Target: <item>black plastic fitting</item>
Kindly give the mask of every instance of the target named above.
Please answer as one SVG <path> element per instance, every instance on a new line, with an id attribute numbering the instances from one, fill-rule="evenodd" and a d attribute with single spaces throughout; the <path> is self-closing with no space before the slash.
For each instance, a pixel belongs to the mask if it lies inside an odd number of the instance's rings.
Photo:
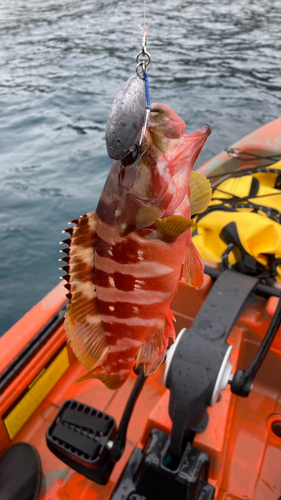
<path id="1" fill-rule="evenodd" d="M 214 393 L 219 376 L 230 349 L 227 339 L 233 326 L 242 312 L 247 306 L 253 294 L 258 283 L 258 279 L 227 270 L 220 274 L 200 310 L 191 328 L 184 330 L 177 344 L 169 367 L 166 374 L 166 387 L 170 389 L 169 413 L 173 423 L 170 449 L 172 455 L 179 456 L 182 452 L 182 447 L 194 427 L 198 426 L 203 419 L 209 405 L 214 403 Z"/>

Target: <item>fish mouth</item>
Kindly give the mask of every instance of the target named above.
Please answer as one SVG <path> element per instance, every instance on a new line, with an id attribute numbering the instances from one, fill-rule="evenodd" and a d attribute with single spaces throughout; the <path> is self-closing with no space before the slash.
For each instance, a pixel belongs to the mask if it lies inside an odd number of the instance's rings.
<path id="1" fill-rule="evenodd" d="M 176 139 L 180 138 L 183 134 L 185 130 L 185 123 L 177 114 L 172 108 L 165 104 L 161 103 L 152 103 L 151 108 L 149 127 L 154 128 L 160 134 L 168 138 L 172 139 Z"/>

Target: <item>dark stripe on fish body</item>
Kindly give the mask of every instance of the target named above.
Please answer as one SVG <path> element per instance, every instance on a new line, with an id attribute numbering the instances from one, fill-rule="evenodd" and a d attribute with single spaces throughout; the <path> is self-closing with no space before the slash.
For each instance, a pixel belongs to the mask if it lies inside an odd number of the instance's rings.
<path id="1" fill-rule="evenodd" d="M 137 241 L 130 239 L 124 238 L 124 241 L 119 242 L 115 244 L 109 244 L 100 238 L 96 232 L 95 247 L 95 251 L 99 256 L 104 257 L 110 258 L 116 262 L 122 264 L 126 264 L 135 263 L 139 262 L 138 250 L 141 248 Z"/>
<path id="2" fill-rule="evenodd" d="M 121 264 L 135 264 L 141 261 L 146 260 L 150 262 L 158 262 L 158 258 L 157 251 L 155 251 L 155 245 L 149 244 L 147 240 L 137 239 L 126 237 L 120 242 L 110 244 L 104 241 L 96 231 L 95 240 L 95 250 L 97 254 L 101 257 L 111 258 L 113 260 Z M 141 259 L 139 253 L 140 251 L 142 254 Z"/>
<path id="3" fill-rule="evenodd" d="M 129 292 L 133 292 L 137 293 L 137 290 L 158 291 L 165 292 L 169 292 L 171 287 L 171 282 L 169 273 L 162 276 L 139 278 L 129 274 L 124 274 L 120 272 L 109 273 L 100 269 L 96 269 L 95 277 L 96 279 L 96 285 L 107 288 L 112 287 L 111 280 L 115 281 L 114 282 L 114 286 L 117 290 Z"/>
<path id="4" fill-rule="evenodd" d="M 115 272 L 110 274 L 102 270 L 96 269 L 96 282 L 97 286 L 108 287 L 112 287 L 110 280 L 114 280 L 114 287 L 118 290 L 130 292 L 135 290 L 136 280 L 135 276 L 123 274 L 119 272 Z"/>

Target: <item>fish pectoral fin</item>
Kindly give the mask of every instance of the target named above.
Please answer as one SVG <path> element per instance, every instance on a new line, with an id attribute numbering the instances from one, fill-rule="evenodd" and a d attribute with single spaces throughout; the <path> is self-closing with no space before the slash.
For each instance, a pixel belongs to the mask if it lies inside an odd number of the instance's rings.
<path id="1" fill-rule="evenodd" d="M 184 260 L 183 268 L 183 272 L 184 278 L 187 284 L 199 290 L 202 286 L 204 281 L 204 267 L 202 259 L 197 249 L 192 240 L 190 240 L 187 245 L 186 252 Z"/>
<path id="2" fill-rule="evenodd" d="M 157 207 L 151 206 L 147 206 L 143 205 L 137 212 L 136 217 L 136 228 L 137 230 L 146 228 L 150 226 L 154 223 L 155 219 L 161 215 L 161 210 Z"/>
<path id="3" fill-rule="evenodd" d="M 63 278 L 66 282 L 65 286 L 68 292 L 67 296 L 70 300 L 69 309 L 65 316 L 65 325 L 67 334 L 76 357 L 87 370 L 91 370 L 97 366 L 105 357 L 109 349 L 101 318 L 98 309 L 94 280 L 94 240 L 97 221 L 97 217 L 95 213 L 89 213 L 74 221 L 77 225 L 66 230 L 72 237 L 64 243 L 69 243 L 69 248 L 62 250 L 68 255 L 62 259 L 68 264 L 64 269 L 67 273 Z"/>
<path id="4" fill-rule="evenodd" d="M 172 243 L 176 241 L 177 238 L 187 230 L 194 226 L 194 222 L 190 219 L 184 217 L 180 215 L 174 215 L 169 217 L 161 219 L 155 219 L 155 223 L 157 227 L 158 231 L 158 238 L 168 243 Z"/>
<path id="5" fill-rule="evenodd" d="M 189 181 L 190 191 L 190 202 L 191 216 L 203 212 L 208 206 L 211 200 L 212 196 L 212 190 L 210 182 L 205 176 L 198 172 L 192 170 Z"/>
<path id="6" fill-rule="evenodd" d="M 144 360 L 144 375 L 147 376 L 153 374 L 160 366 L 163 362 L 165 358 L 166 351 L 168 344 L 169 337 L 175 338 L 175 332 L 173 322 L 174 317 L 170 309 L 166 318 L 159 320 L 154 331 L 142 345 L 139 350 L 136 361 L 136 368 L 138 367 L 142 360 Z"/>

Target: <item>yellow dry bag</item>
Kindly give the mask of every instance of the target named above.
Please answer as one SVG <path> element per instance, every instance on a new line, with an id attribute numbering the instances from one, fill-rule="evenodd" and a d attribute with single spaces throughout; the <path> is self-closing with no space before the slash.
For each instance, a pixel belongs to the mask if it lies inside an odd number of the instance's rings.
<path id="1" fill-rule="evenodd" d="M 252 275 L 258 275 L 269 279 L 274 278 L 281 282 L 281 161 L 273 165 L 257 169 L 251 174 L 240 171 L 238 176 L 229 178 L 216 187 L 213 193 L 212 200 L 206 211 L 196 217 L 196 225 L 193 235 L 193 240 L 202 257 L 220 264 L 222 268 L 233 268 L 238 271 Z"/>

